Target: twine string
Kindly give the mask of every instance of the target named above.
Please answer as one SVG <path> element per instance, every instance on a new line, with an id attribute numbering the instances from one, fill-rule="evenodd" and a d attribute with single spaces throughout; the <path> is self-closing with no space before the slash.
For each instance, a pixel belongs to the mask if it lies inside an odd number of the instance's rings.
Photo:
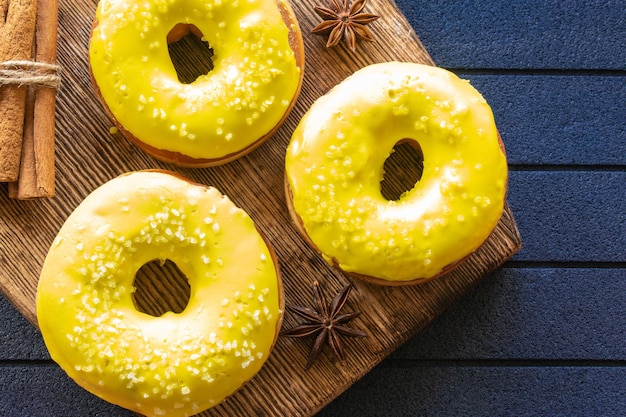
<path id="1" fill-rule="evenodd" d="M 0 87 L 8 85 L 43 87 L 58 89 L 60 85 L 60 66 L 53 64 L 23 60 L 15 60 L 11 61 L 0 62 Z"/>

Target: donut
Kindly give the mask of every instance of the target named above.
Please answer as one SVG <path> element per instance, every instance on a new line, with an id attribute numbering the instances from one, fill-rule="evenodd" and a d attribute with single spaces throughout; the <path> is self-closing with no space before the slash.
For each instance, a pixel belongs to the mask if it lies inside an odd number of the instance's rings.
<path id="1" fill-rule="evenodd" d="M 304 70 L 304 53 L 302 37 L 295 15 L 287 0 L 166 0 L 101 0 L 97 7 L 89 45 L 90 74 L 96 94 L 119 131 L 131 142 L 150 155 L 162 161 L 188 167 L 205 167 L 223 164 L 245 155 L 257 147 L 273 134 L 287 117 L 300 91 Z M 175 42 L 190 32 L 208 43 L 213 52 L 213 69 L 187 84 L 180 81 L 168 50 L 168 43 Z"/>
<path id="2" fill-rule="evenodd" d="M 449 271 L 484 242 L 496 226 L 503 212 L 508 178 L 507 162 L 491 109 L 482 96 L 470 84 L 445 69 L 413 63 L 387 62 L 368 66 L 357 71 L 315 102 L 301 120 L 293 134 L 287 150 L 285 165 L 285 184 L 288 208 L 297 228 L 307 242 L 331 264 L 348 274 L 376 284 L 389 285 L 415 284 L 438 277 Z M 421 178 L 397 200 L 386 199 L 381 192 L 384 163 L 397 145 L 405 141 L 422 150 L 423 170 Z"/>
<path id="3" fill-rule="evenodd" d="M 146 416 L 189 416 L 210 408 L 232 394 L 259 371 L 271 352 L 283 317 L 282 284 L 273 252 L 247 214 L 214 188 L 197 184 L 168 172 L 154 171 L 137 171 L 112 179 L 88 195 L 63 224 L 44 261 L 36 294 L 38 324 L 50 355 L 70 377 L 85 389 L 107 401 Z M 133 297 L 135 273 L 151 260 L 172 260 L 189 281 L 190 300 L 182 312 L 168 311 L 157 317 L 139 310 Z"/>

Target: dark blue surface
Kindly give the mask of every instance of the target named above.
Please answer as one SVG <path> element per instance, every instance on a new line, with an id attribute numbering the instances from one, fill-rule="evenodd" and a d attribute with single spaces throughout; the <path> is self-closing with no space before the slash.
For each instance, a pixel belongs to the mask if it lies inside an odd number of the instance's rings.
<path id="1" fill-rule="evenodd" d="M 587 170 L 579 171 L 567 171 L 543 169 L 528 171 L 512 171 L 510 175 L 509 190 L 509 202 L 516 215 L 516 220 L 523 236 L 523 249 L 514 256 L 514 260 L 536 261 L 609 262 L 626 263 L 626 172 L 612 172 Z"/>
<path id="2" fill-rule="evenodd" d="M 367 378 L 358 382 L 337 401 L 323 411 L 319 416 L 432 416 L 443 417 L 474 416 L 540 416 L 544 417 L 597 416 L 624 416 L 624 387 L 617 382 L 624 379 L 624 370 L 616 367 L 580 367 L 560 366 L 556 367 L 473 364 L 406 364 L 396 361 L 390 362 L 372 371 Z"/>
<path id="3" fill-rule="evenodd" d="M 489 277 L 476 289 L 434 322 L 417 337 L 406 343 L 392 355 L 392 359 L 416 361 L 480 361 L 504 364 L 509 360 L 532 364 L 541 364 L 542 359 L 556 364 L 565 361 L 619 361 L 626 357 L 626 293 L 624 289 L 626 270 L 615 268 L 598 269 L 586 268 L 518 268 L 504 267 Z"/>
<path id="4" fill-rule="evenodd" d="M 544 0 L 538 1 L 516 0 L 395 0 L 437 64 L 442 67 L 457 68 L 512 70 L 526 69 L 593 70 L 626 70 L 626 53 L 623 46 L 626 35 L 625 18 L 626 14 L 623 0 Z"/>
<path id="5" fill-rule="evenodd" d="M 396 0 L 436 63 L 472 81 L 492 105 L 511 165 L 509 200 L 523 238 L 524 248 L 504 266 L 320 413 L 324 416 L 604 416 L 626 416 L 626 160 L 626 1 Z M 49 359 L 39 333 L 0 295 L 0 416 L 93 416 L 132 417 L 130 413 L 103 402 L 77 387 Z M 373 23 L 373 32 L 386 30 L 381 24 Z M 48 404 L 55 403 L 52 415 Z"/>
<path id="6" fill-rule="evenodd" d="M 491 105 L 501 134 L 506 141 L 507 158 L 511 165 L 575 165 L 579 166 L 626 165 L 626 122 L 626 112 L 624 102 L 626 95 L 626 83 L 623 76 L 573 75 L 569 76 L 528 73 L 523 75 L 511 75 L 504 72 L 493 75 L 480 75 L 459 71 L 459 76 L 468 79 L 481 92 Z"/>

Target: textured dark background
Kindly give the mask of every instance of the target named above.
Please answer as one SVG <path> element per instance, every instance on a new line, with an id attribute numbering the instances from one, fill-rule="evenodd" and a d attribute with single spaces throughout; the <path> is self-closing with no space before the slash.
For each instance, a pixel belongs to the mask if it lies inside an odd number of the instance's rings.
<path id="1" fill-rule="evenodd" d="M 491 104 L 507 148 L 510 170 L 509 201 L 524 241 L 524 248 L 509 262 L 325 409 L 321 416 L 573 416 L 624 416 L 626 408 L 626 5 L 625 1 L 524 0 L 396 0 L 436 63 L 470 80 Z M 109 405 L 77 387 L 50 361 L 38 332 L 0 295 L 0 416 L 92 416 L 131 417 L 131 413 Z M 373 32 L 386 29 L 374 23 Z"/>

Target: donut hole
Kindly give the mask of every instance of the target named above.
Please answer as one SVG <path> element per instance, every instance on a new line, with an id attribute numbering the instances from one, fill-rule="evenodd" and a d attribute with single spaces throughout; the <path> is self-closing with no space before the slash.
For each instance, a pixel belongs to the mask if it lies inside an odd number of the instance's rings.
<path id="1" fill-rule="evenodd" d="M 405 193 L 413 189 L 422 176 L 424 159 L 421 148 L 417 141 L 410 139 L 401 139 L 393 148 L 390 154 L 385 161 L 383 168 L 384 171 L 383 178 L 380 183 L 381 193 L 384 198 L 391 201 L 399 200 Z"/>
<path id="2" fill-rule="evenodd" d="M 167 38 L 169 55 L 178 77 L 179 82 L 185 84 L 189 84 L 193 82 L 200 76 L 208 74 L 214 67 L 213 58 L 214 52 L 208 43 L 204 41 L 202 32 L 194 25 L 181 23 L 174 26 L 174 28 L 168 33 Z"/>
<path id="3" fill-rule="evenodd" d="M 159 317 L 168 312 L 181 313 L 186 307 L 190 298 L 191 289 L 187 278 L 173 261 L 167 260 L 163 261 L 159 260 L 154 260 L 143 265 L 136 274 L 133 285 L 134 289 L 132 296 L 135 307 L 138 311 L 148 314 L 155 317 Z"/>

